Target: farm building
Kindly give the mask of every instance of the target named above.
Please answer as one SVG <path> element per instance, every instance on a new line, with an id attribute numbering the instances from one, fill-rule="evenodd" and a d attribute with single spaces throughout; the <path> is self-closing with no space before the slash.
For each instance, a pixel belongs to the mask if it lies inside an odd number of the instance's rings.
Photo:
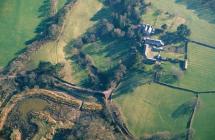
<path id="1" fill-rule="evenodd" d="M 138 30 L 142 33 L 146 35 L 150 35 L 156 32 L 155 31 L 155 30 L 151 25 L 147 24 L 141 24 L 133 26 L 133 29 L 137 29 Z"/>
<path id="2" fill-rule="evenodd" d="M 164 50 L 164 47 L 153 47 L 155 46 L 152 47 L 153 51 L 159 52 Z"/>
<path id="3" fill-rule="evenodd" d="M 145 44 L 152 45 L 150 46 L 160 47 L 164 46 L 164 42 L 161 40 L 154 39 L 146 38 L 145 40 Z"/>
<path id="4" fill-rule="evenodd" d="M 144 33 L 149 35 L 155 32 L 155 30 L 151 25 L 147 24 L 140 24 L 139 27 L 142 33 Z"/>
<path id="5" fill-rule="evenodd" d="M 185 59 L 184 62 L 184 70 L 187 70 L 188 68 L 188 59 Z"/>
<path id="6" fill-rule="evenodd" d="M 152 47 L 147 44 L 145 46 L 144 54 L 147 60 L 149 60 L 155 62 L 156 60 L 155 56 L 158 55 L 158 52 L 154 52 Z"/>
<path id="7" fill-rule="evenodd" d="M 166 61 L 166 58 L 161 57 L 160 52 L 161 51 L 165 50 L 164 49 L 164 43 L 160 40 L 152 39 L 148 38 L 144 38 L 144 41 L 143 42 L 145 47 L 144 54 L 147 60 L 154 61 Z"/>

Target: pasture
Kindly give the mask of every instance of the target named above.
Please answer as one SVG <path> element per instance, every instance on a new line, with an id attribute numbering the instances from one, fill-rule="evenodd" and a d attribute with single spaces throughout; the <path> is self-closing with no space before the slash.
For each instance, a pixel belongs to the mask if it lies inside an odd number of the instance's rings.
<path id="1" fill-rule="evenodd" d="M 200 97 L 200 107 L 199 107 L 195 116 L 195 117 L 193 125 L 194 133 L 194 140 L 205 140 L 210 139 L 215 137 L 215 132 L 214 134 L 215 126 L 215 120 L 214 118 L 215 114 L 214 110 L 215 106 L 215 101 L 214 103 L 215 97 L 215 95 L 211 94 L 201 94 Z"/>
<path id="2" fill-rule="evenodd" d="M 33 54 L 32 55 L 31 60 L 28 65 L 28 69 L 29 67 L 31 69 L 36 67 L 40 61 L 49 61 L 53 63 L 64 63 L 65 65 L 64 69 L 63 71 L 65 76 L 65 80 L 69 81 L 70 82 L 79 83 L 82 78 L 86 75 L 84 71 L 79 72 L 78 68 L 72 68 L 77 66 L 74 62 L 70 61 L 70 57 L 72 52 L 66 52 L 65 49 L 66 47 L 70 46 L 72 41 L 77 38 L 83 34 L 91 27 L 97 22 L 90 19 L 102 8 L 102 4 L 96 0 L 78 0 L 76 4 L 72 7 L 72 10 L 67 13 L 65 18 L 64 21 L 64 28 L 62 28 L 62 33 L 59 37 L 57 41 L 52 41 L 45 44 L 44 45 L 41 49 Z"/>
<path id="3" fill-rule="evenodd" d="M 32 1 L 26 0 L 2 0 L 0 4 L 0 30 L 1 34 L 0 35 L 0 67 L 3 67 L 7 65 L 9 61 L 13 59 L 15 57 L 20 53 L 22 49 L 26 48 L 25 42 L 33 38 L 36 34 L 35 35 L 35 30 L 37 26 L 42 20 L 44 17 L 42 16 L 43 12 L 40 8 L 44 6 L 45 0 L 36 0 Z M 66 0 L 59 0 L 58 7 L 59 10 L 64 4 Z"/>
<path id="4" fill-rule="evenodd" d="M 114 40 L 107 43 L 102 41 L 100 41 L 87 45 L 86 44 L 83 48 L 83 52 L 89 55 L 92 59 L 95 65 L 98 69 L 102 71 L 106 71 L 113 67 L 117 65 L 119 61 L 125 59 L 126 57 L 129 53 L 129 41 L 121 40 Z"/>
<path id="5" fill-rule="evenodd" d="M 182 115 L 177 117 L 173 117 L 173 113 L 179 108 L 179 106 L 192 99 L 193 98 L 192 94 L 171 89 L 155 84 L 148 84 L 137 87 L 133 90 L 123 94 L 114 100 L 120 107 L 123 113 L 128 126 L 129 130 L 137 136 L 140 137 L 148 134 L 152 134 L 158 132 L 168 131 L 174 134 L 181 133 L 179 132 L 184 132 L 189 115 Z M 122 91 L 118 90 L 115 94 L 119 94 Z"/>
<path id="6" fill-rule="evenodd" d="M 36 27 L 42 19 L 38 17 L 40 13 L 39 14 L 38 10 L 43 3 L 43 0 L 36 0 L 32 1 L 26 0 L 1 0 L 0 7 L 0 60 L 0 67 L 6 66 L 8 62 L 16 56 L 18 52 L 26 47 L 25 42 L 26 41 L 34 37 L 35 36 L 34 31 Z"/>
<path id="7" fill-rule="evenodd" d="M 179 86 L 188 88 L 193 89 L 199 91 L 204 91 L 215 90 L 215 72 L 214 74 L 215 69 L 214 64 L 215 66 L 215 50 L 207 48 L 201 47 L 203 46 L 199 46 L 190 43 L 189 46 L 189 56 L 188 54 L 189 64 L 188 69 L 185 73 L 182 79 L 176 83 Z"/>

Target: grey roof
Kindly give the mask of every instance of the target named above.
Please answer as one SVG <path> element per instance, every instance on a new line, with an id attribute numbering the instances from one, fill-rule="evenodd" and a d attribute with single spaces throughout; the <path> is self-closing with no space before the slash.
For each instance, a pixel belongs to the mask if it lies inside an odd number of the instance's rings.
<path id="1" fill-rule="evenodd" d="M 146 38 L 145 41 L 145 43 L 153 46 L 159 47 L 164 46 L 164 44 L 162 40 L 159 40 Z"/>

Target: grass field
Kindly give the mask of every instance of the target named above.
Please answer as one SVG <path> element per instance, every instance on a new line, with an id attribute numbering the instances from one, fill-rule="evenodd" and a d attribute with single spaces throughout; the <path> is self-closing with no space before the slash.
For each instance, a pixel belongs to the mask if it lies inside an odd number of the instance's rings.
<path id="1" fill-rule="evenodd" d="M 33 38 L 35 35 L 34 31 L 37 26 L 42 19 L 43 18 L 38 16 L 40 15 L 39 9 L 43 4 L 44 0 L 36 0 L 32 1 L 26 0 L 1 0 L 0 7 L 0 33 L 1 31 L 0 38 L 0 67 L 6 66 L 8 62 L 16 56 L 18 52 L 26 47 L 25 42 Z M 62 7 L 65 2 L 65 0 L 59 0 L 59 3 L 58 8 Z"/>
<path id="2" fill-rule="evenodd" d="M 90 55 L 97 68 L 102 71 L 106 71 L 111 68 L 117 65 L 119 61 L 123 59 L 128 55 L 129 49 L 129 41 L 124 41 L 126 40 L 120 41 L 115 41 L 117 40 L 106 43 L 99 41 L 92 44 L 86 45 L 83 48 L 83 52 L 84 52 L 89 55 Z"/>
<path id="3" fill-rule="evenodd" d="M 53 41 L 45 44 L 39 51 L 32 55 L 32 60 L 33 61 L 29 62 L 28 68 L 35 68 L 39 62 L 40 61 L 49 61 L 53 63 L 57 63 L 61 62 L 65 64 L 65 68 L 64 70 L 65 76 L 65 80 L 72 82 L 78 83 L 80 80 L 80 78 L 87 74 L 83 74 L 82 76 L 83 70 L 82 73 L 78 73 L 78 71 L 74 71 L 78 68 L 72 68 L 77 66 L 72 61 L 72 65 L 68 58 L 67 60 L 69 54 L 67 55 L 64 50 L 66 46 L 70 44 L 70 42 L 78 37 L 87 31 L 87 29 L 88 29 L 93 26 L 96 22 L 91 20 L 92 17 L 102 8 L 102 4 L 96 0 L 78 0 L 70 12 L 66 15 L 65 20 L 65 25 L 62 31 L 62 35 L 59 38 L 59 42 Z"/>
<path id="4" fill-rule="evenodd" d="M 207 48 L 203 48 L 203 47 L 192 44 L 190 44 L 189 47 L 189 67 L 187 71 L 185 73 L 183 77 L 177 84 L 177 85 L 188 88 L 194 89 L 200 91 L 202 91 L 215 90 L 215 72 L 214 74 L 215 69 L 214 64 L 215 66 L 215 50 Z"/>
<path id="5" fill-rule="evenodd" d="M 215 131 L 215 120 L 214 118 L 215 114 L 214 110 L 215 106 L 215 101 L 214 103 L 215 97 L 215 95 L 209 94 L 205 94 L 207 95 L 200 95 L 200 106 L 197 111 L 194 122 L 193 127 L 195 132 L 194 139 L 195 140 L 204 140 L 213 139 L 215 136 L 214 129 Z"/>
<path id="6" fill-rule="evenodd" d="M 0 7 L 0 59 L 0 66 L 5 66 L 11 59 L 15 57 L 17 52 L 26 47 L 24 44 L 25 42 L 26 41 L 34 37 L 34 30 L 40 21 L 38 10 L 41 5 L 42 5 L 43 1 L 44 0 L 36 0 L 32 1 L 26 0 L 1 0 Z"/>
<path id="7" fill-rule="evenodd" d="M 185 129 L 188 118 L 188 116 L 183 116 L 176 118 L 172 118 L 172 114 L 179 106 L 193 98 L 192 94 L 171 89 L 154 84 L 148 85 L 141 86 L 137 88 L 132 92 L 118 97 L 114 101 L 118 103 L 121 109 L 124 114 L 129 130 L 137 136 L 142 136 L 148 134 L 165 131 L 169 131 L 173 133 L 173 134 L 183 132 Z"/>

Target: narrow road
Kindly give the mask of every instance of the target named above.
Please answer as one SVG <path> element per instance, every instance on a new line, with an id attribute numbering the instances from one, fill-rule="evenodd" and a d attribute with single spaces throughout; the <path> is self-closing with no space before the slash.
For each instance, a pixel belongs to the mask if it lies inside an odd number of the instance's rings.
<path id="1" fill-rule="evenodd" d="M 111 95 L 113 91 L 113 89 L 111 88 L 107 90 L 103 91 L 90 89 L 81 87 L 74 84 L 69 83 L 63 80 L 56 77 L 54 77 L 56 81 L 56 86 L 64 86 L 68 88 L 69 90 L 70 88 L 81 92 L 88 93 L 92 95 L 96 95 L 94 94 L 101 95 L 103 98 L 104 96 L 106 100 L 109 100 Z"/>
<path id="2" fill-rule="evenodd" d="M 117 128 L 120 132 L 122 134 L 130 140 L 134 140 L 135 138 L 130 132 L 123 121 L 122 122 L 122 118 L 120 118 L 120 114 L 121 115 L 119 111 L 118 109 L 117 111 L 117 107 L 113 105 L 114 104 L 110 101 L 106 101 L 106 108 L 108 111 L 114 124 L 115 124 Z"/>

